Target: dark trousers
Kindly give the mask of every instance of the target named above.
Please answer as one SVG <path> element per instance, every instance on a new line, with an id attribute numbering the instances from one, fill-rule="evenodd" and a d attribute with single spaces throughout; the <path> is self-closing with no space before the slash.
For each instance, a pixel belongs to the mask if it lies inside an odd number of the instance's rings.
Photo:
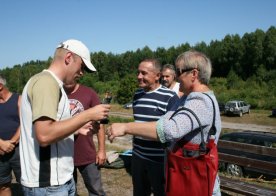
<path id="1" fill-rule="evenodd" d="M 88 191 L 88 195 L 91 196 L 104 196 L 105 194 L 105 193 L 102 186 L 100 169 L 99 168 L 95 163 L 92 163 L 87 165 L 75 167 L 74 174 L 74 179 L 77 185 L 77 169 L 79 170 L 80 174 L 81 174 L 85 185 Z"/>
<path id="2" fill-rule="evenodd" d="M 20 183 L 21 171 L 20 164 L 19 145 L 17 145 L 13 151 L 4 155 L 0 155 L 0 185 L 7 184 L 5 183 L 10 183 L 12 180 L 12 171 L 14 172 L 16 179 L 17 182 Z"/>
<path id="3" fill-rule="evenodd" d="M 165 196 L 165 186 L 164 167 L 164 163 L 158 163 L 143 159 L 138 156 L 134 154 L 133 153 L 132 160 L 132 167 L 131 171 L 132 171 L 133 193 L 134 196 L 148 196 L 152 193 L 156 196 Z"/>

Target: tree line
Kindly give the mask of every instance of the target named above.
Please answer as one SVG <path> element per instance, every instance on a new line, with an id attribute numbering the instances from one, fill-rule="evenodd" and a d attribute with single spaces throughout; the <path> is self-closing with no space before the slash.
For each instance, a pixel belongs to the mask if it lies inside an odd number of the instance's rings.
<path id="1" fill-rule="evenodd" d="M 221 40 L 212 40 L 208 45 L 204 42 L 200 42 L 192 46 L 188 43 L 184 43 L 177 46 L 173 46 L 167 49 L 159 46 L 156 50 L 152 50 L 147 46 L 141 49 L 134 51 L 130 51 L 120 54 L 97 52 L 91 53 L 91 59 L 97 70 L 97 72 L 90 74 L 86 74 L 81 78 L 80 82 L 95 89 L 101 96 L 107 91 L 111 91 L 114 97 L 113 101 L 122 104 L 130 101 L 137 86 L 136 74 L 138 65 L 143 59 L 150 58 L 158 58 L 162 64 L 173 64 L 178 55 L 188 50 L 193 49 L 203 52 L 211 59 L 213 67 L 212 77 L 210 84 L 220 102 L 225 102 L 231 99 L 241 99 L 251 104 L 252 108 L 265 109 L 270 109 L 276 106 L 276 32 L 275 26 L 271 26 L 266 32 L 260 29 L 255 30 L 255 32 L 245 33 L 242 37 L 237 34 L 233 35 L 228 34 Z M 7 78 L 10 90 L 21 93 L 24 86 L 30 77 L 35 74 L 46 68 L 51 64 L 52 57 L 45 61 L 36 60 L 24 63 L 21 65 L 15 65 L 11 68 L 7 68 L 0 70 L 0 74 Z"/>

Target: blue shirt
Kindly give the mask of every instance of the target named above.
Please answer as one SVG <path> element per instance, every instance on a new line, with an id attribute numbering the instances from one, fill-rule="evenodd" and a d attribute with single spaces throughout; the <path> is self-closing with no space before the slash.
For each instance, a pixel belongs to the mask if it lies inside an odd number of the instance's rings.
<path id="1" fill-rule="evenodd" d="M 163 116 L 166 112 L 171 110 L 173 106 L 179 99 L 175 92 L 163 86 L 161 86 L 154 90 L 155 91 L 146 92 L 142 89 L 138 89 L 134 95 L 133 104 L 133 113 L 135 122 L 148 122 L 155 121 L 159 120 L 161 116 Z M 162 162 L 163 164 L 165 152 L 163 146 L 161 142 L 149 140 L 144 138 L 139 137 L 135 137 L 133 141 L 133 154 L 134 154 L 144 159 L 157 162 Z"/>
<path id="2" fill-rule="evenodd" d="M 8 101 L 4 103 L 0 103 L 0 138 L 3 140 L 9 140 L 13 137 L 17 130 L 20 124 L 19 114 L 18 105 L 18 101 L 19 95 L 14 93 L 8 100 Z"/>

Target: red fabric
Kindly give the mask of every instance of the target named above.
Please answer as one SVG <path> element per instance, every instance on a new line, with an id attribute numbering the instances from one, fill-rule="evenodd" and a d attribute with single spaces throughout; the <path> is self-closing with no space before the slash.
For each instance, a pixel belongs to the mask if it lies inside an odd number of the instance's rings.
<path id="1" fill-rule="evenodd" d="M 205 155 L 201 155 L 197 157 L 183 157 L 182 148 L 178 146 L 174 151 L 169 151 L 167 156 L 166 175 L 166 195 L 171 196 L 190 195 L 197 196 L 212 195 L 214 185 L 218 169 L 218 154 L 216 145 L 212 138 L 207 145 L 209 152 Z M 198 150 L 200 145 L 190 144 L 192 143 L 187 143 L 182 147 L 189 150 Z"/>
<path id="2" fill-rule="evenodd" d="M 68 96 L 70 104 L 71 112 L 72 116 L 76 115 L 81 112 L 96 105 L 100 104 L 100 101 L 95 91 L 90 88 L 80 85 L 78 89 L 73 93 L 69 95 Z M 86 136 L 82 135 L 78 134 L 80 135 L 75 136 L 74 147 L 74 164 L 75 166 L 79 166 L 88 164 L 93 163 L 96 161 L 96 152 L 95 145 L 92 138 L 92 135 L 88 135 Z"/>

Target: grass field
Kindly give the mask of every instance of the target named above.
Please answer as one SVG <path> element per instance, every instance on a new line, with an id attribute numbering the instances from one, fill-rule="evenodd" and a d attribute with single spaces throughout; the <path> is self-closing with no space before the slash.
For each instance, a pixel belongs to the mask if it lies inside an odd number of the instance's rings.
<path id="1" fill-rule="evenodd" d="M 252 110 L 251 109 L 250 114 L 245 114 L 241 117 L 237 116 L 227 116 L 222 114 L 221 117 L 222 117 L 222 121 L 229 122 L 237 123 L 250 124 L 254 124 L 270 126 L 276 126 L 276 118 L 271 116 L 271 111 L 269 110 Z"/>

